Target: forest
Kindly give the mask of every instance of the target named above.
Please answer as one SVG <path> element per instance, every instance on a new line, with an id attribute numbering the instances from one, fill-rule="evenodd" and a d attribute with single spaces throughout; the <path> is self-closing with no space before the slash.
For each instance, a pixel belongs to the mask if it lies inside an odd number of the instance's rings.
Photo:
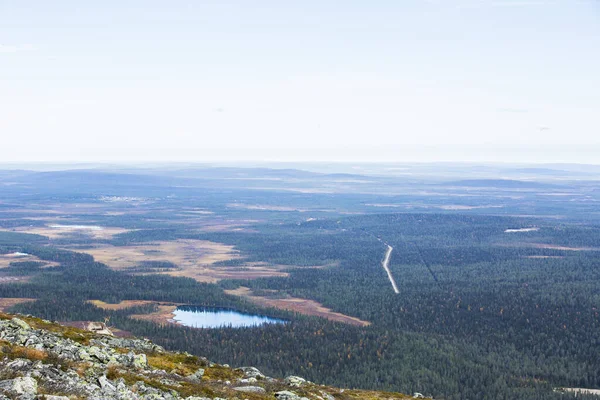
<path id="1" fill-rule="evenodd" d="M 292 210 L 227 208 L 233 200 L 266 202 L 267 193 L 188 190 L 187 196 L 167 197 L 164 189 L 143 187 L 125 194 L 165 196 L 146 204 L 107 206 L 86 192 L 67 199 L 61 192 L 52 200 L 46 195 L 34 195 L 23 204 L 98 204 L 83 210 L 69 210 L 68 223 L 92 224 L 122 228 L 123 232 L 101 237 L 80 234 L 45 236 L 44 213 L 9 206 L 1 208 L 0 255 L 25 254 L 35 257 L 36 261 L 14 260 L 0 270 L 0 277 L 13 277 L 19 280 L 0 283 L 0 298 L 36 299 L 15 305 L 9 310 L 60 321 L 109 320 L 112 327 L 156 341 L 170 349 L 183 350 L 236 366 L 253 365 L 273 376 L 300 375 L 312 381 L 341 386 L 424 393 L 438 399 L 562 399 L 574 396 L 553 390 L 562 387 L 600 388 L 600 226 L 591 221 L 583 224 L 577 212 L 560 219 L 513 215 L 486 215 L 479 212 L 347 212 L 365 203 L 365 196 L 315 196 L 333 208 L 326 212 L 321 204 L 314 213 L 294 210 L 291 204 L 309 205 L 309 197 L 272 192 L 271 204 L 284 204 Z M 126 247 L 159 242 L 166 243 L 184 240 L 199 241 L 234 246 L 237 257 L 213 262 L 211 269 L 239 268 L 240 272 L 254 263 L 282 268 L 286 275 L 249 279 L 229 278 L 207 283 L 171 273 L 181 270 L 174 260 L 148 260 L 124 270 L 98 261 L 85 252 L 96 246 Z M 157 304 L 146 303 L 123 309 L 101 309 L 88 300 L 118 303 L 124 300 L 141 300 L 233 309 L 287 319 L 290 323 L 244 328 L 197 329 L 131 317 L 156 312 Z M 336 312 L 370 322 L 370 326 L 356 326 L 276 308 L 265 308 L 229 291 L 246 287 L 257 296 L 278 299 L 311 299 Z M 389 267 L 401 292 L 396 295 L 381 264 L 388 244 L 393 248 Z M 233 229 L 201 229 L 215 223 L 232 225 Z M 203 205 L 198 217 L 187 210 Z"/>

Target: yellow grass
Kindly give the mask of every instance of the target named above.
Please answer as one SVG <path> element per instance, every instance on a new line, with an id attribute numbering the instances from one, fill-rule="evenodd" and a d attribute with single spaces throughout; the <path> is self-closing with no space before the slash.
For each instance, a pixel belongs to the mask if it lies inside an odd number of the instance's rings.
<path id="1" fill-rule="evenodd" d="M 35 256 L 31 255 L 15 255 L 15 253 L 8 254 L 0 254 L 0 268 L 8 268 L 11 262 L 24 262 L 29 261 L 42 262 L 47 265 L 44 267 L 57 266 L 59 263 L 45 261 Z"/>
<path id="2" fill-rule="evenodd" d="M 144 300 L 125 300 L 118 303 L 113 304 L 104 302 L 100 300 L 89 300 L 88 302 L 99 308 L 106 310 L 113 310 L 111 311 L 121 310 L 137 306 L 156 303 L 154 301 Z"/>
<path id="3" fill-rule="evenodd" d="M 368 326 L 372 323 L 354 317 L 335 312 L 319 303 L 313 300 L 291 297 L 279 299 L 263 297 L 254 295 L 250 289 L 246 287 L 241 287 L 234 290 L 225 290 L 226 293 L 242 297 L 258 305 L 265 307 L 272 307 L 296 312 L 307 315 L 322 317 L 331 320 L 357 326 Z"/>
<path id="4" fill-rule="evenodd" d="M 105 227 L 101 230 L 79 229 L 64 227 L 56 228 L 58 227 L 51 227 L 52 223 L 47 226 L 39 227 L 18 227 L 10 230 L 2 229 L 2 231 L 8 231 L 32 234 L 36 234 L 48 237 L 52 239 L 64 238 L 74 234 L 87 236 L 91 239 L 110 239 L 115 235 L 131 231 L 130 230 L 116 227 Z M 66 222 L 60 220 L 55 222 L 56 224 L 65 225 L 81 225 L 76 223 Z M 84 226 L 88 224 L 80 224 Z"/>
<path id="5" fill-rule="evenodd" d="M 156 323 L 160 325 L 164 325 L 170 323 L 176 323 L 172 320 L 175 316 L 174 312 L 178 306 L 175 304 L 170 304 L 164 303 L 158 305 L 158 311 L 148 314 L 134 314 L 129 317 L 140 320 L 150 321 Z"/>
<path id="6" fill-rule="evenodd" d="M 32 302 L 36 300 L 37 299 L 29 298 L 0 298 L 0 312 L 6 312 L 6 310 L 15 305 L 24 303 L 28 302 Z"/>
<path id="7" fill-rule="evenodd" d="M 208 241 L 191 240 L 159 241 L 145 244 L 126 246 L 115 246 L 103 244 L 90 249 L 72 249 L 78 251 L 82 251 L 91 255 L 98 261 L 103 263 L 114 269 L 123 271 L 138 266 L 145 261 L 167 261 L 175 264 L 180 268 L 159 273 L 173 276 L 188 277 L 201 282 L 213 283 L 223 279 L 237 278 L 242 279 L 251 279 L 276 276 L 283 277 L 289 275 L 281 270 L 287 267 L 281 266 L 273 266 L 262 263 L 254 263 L 245 265 L 241 267 L 213 266 L 215 262 L 237 259 L 241 257 L 238 251 L 232 246 Z"/>

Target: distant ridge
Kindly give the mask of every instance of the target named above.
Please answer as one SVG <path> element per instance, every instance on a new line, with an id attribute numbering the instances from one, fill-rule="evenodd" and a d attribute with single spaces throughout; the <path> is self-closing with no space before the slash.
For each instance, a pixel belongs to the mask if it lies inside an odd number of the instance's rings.
<path id="1" fill-rule="evenodd" d="M 554 189 L 565 188 L 565 186 L 555 184 L 532 181 L 528 181 L 504 179 L 474 179 L 472 180 L 463 180 L 447 182 L 443 183 L 444 186 L 453 186 L 476 187 L 488 187 L 510 189 L 510 188 L 517 189 L 524 189 L 528 188 L 533 189 Z"/>

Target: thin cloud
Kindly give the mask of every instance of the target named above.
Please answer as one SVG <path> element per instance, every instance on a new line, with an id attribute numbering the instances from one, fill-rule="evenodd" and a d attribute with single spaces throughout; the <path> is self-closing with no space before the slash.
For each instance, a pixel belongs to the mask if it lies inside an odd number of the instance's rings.
<path id="1" fill-rule="evenodd" d="M 451 5 L 458 8 L 489 7 L 516 7 L 539 6 L 545 6 L 558 3 L 554 0 L 466 0 L 453 2 L 449 4 L 447 1 L 441 0 L 421 0 L 432 5 Z"/>
<path id="2" fill-rule="evenodd" d="M 0 53 L 16 53 L 21 52 L 32 51 L 36 49 L 31 45 L 29 44 L 21 45 L 8 45 L 0 44 Z"/>
<path id="3" fill-rule="evenodd" d="M 500 108 L 496 111 L 503 113 L 525 113 L 529 112 L 529 110 L 522 108 L 516 108 L 506 107 L 504 108 Z"/>

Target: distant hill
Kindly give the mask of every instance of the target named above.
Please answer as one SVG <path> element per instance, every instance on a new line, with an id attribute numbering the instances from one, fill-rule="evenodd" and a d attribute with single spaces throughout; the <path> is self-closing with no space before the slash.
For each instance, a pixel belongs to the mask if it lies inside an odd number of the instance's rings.
<path id="1" fill-rule="evenodd" d="M 473 180 L 463 180 L 447 182 L 442 185 L 447 186 L 479 187 L 490 187 L 502 189 L 557 189 L 566 188 L 566 186 L 555 184 L 532 181 L 528 181 L 504 179 L 475 179 Z"/>

